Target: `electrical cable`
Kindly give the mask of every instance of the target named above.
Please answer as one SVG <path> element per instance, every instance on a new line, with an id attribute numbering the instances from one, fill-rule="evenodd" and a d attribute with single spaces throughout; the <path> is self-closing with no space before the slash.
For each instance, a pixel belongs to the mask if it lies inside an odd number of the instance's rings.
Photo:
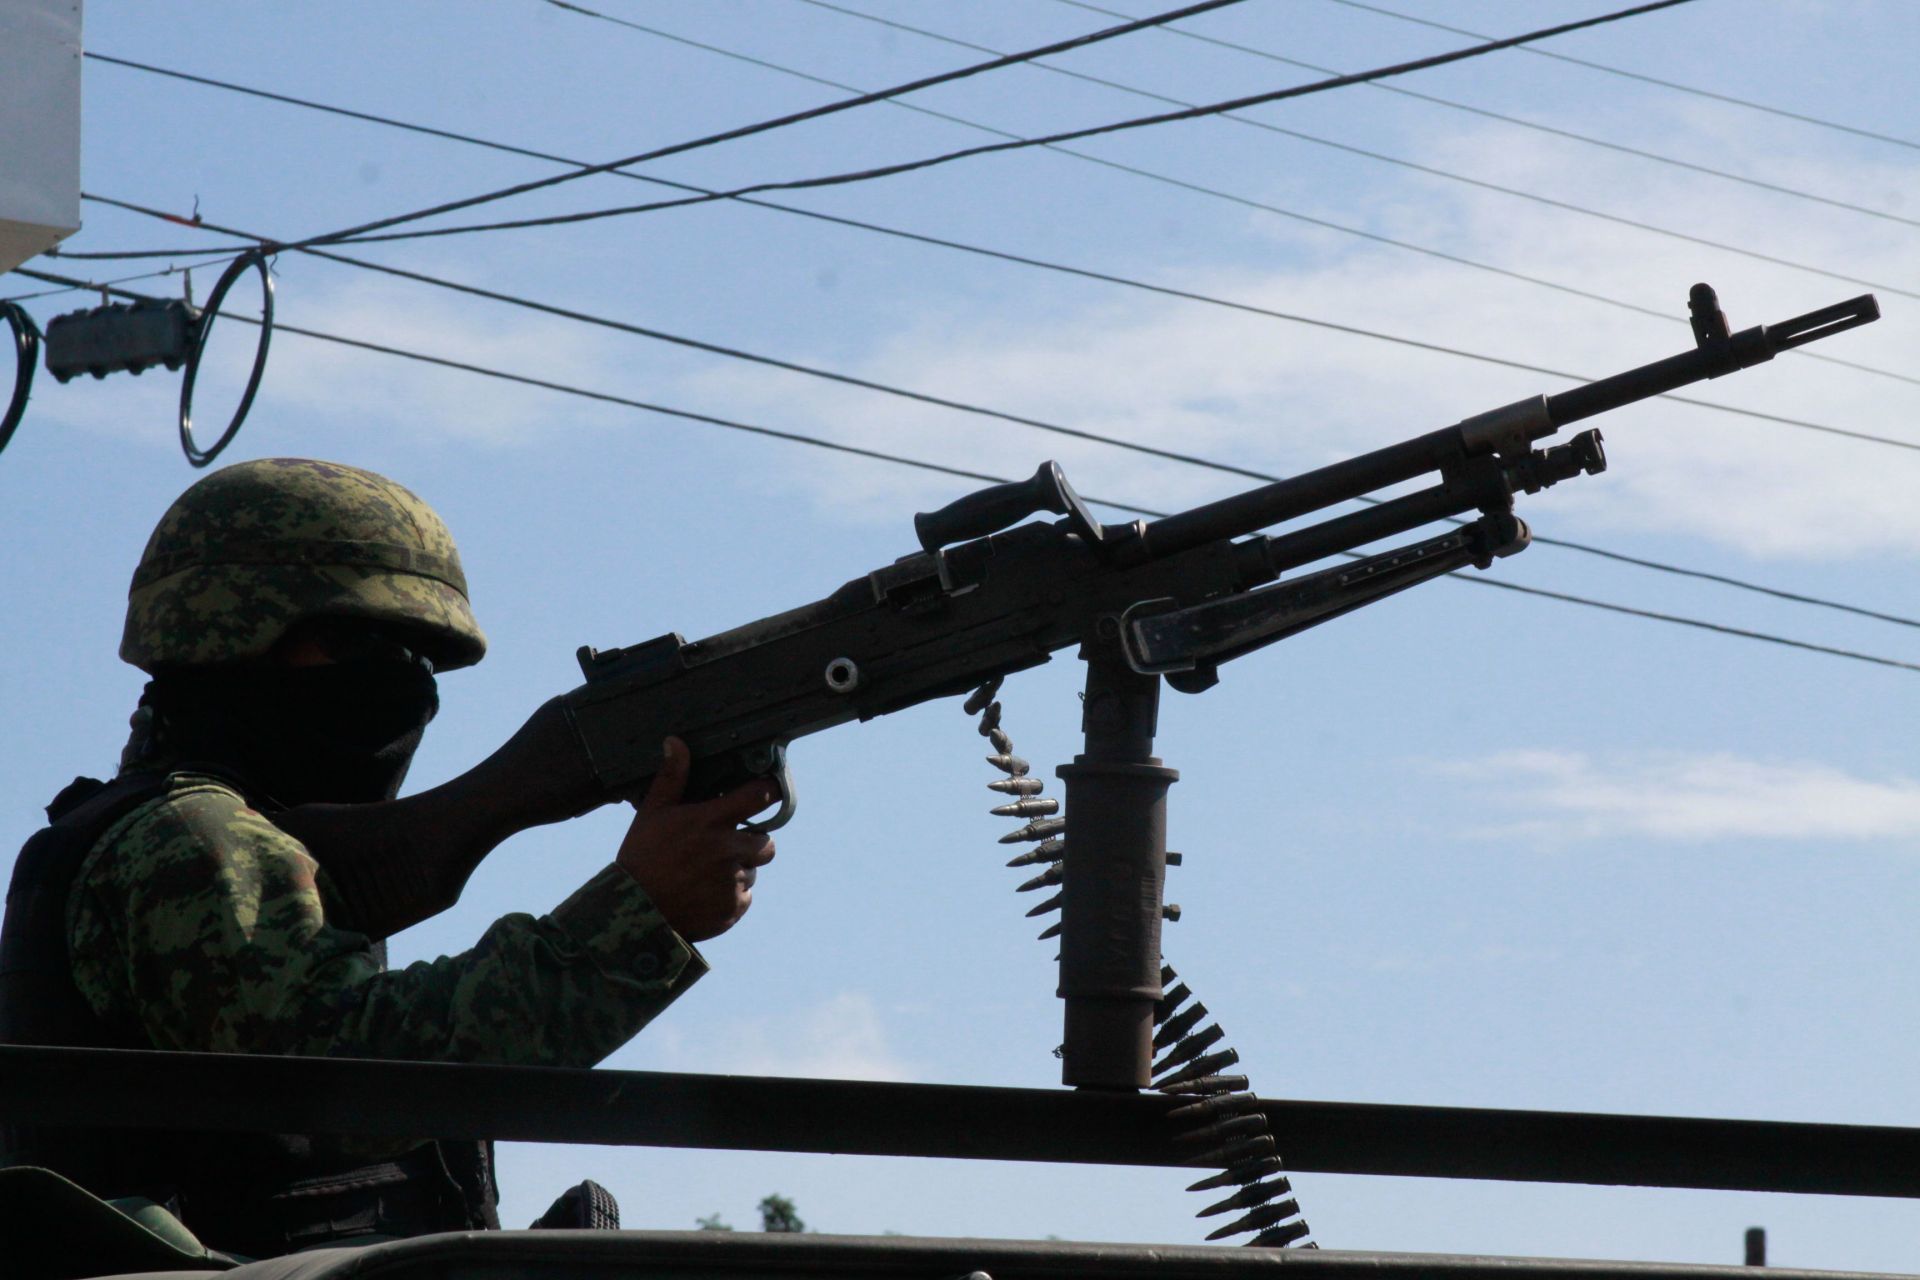
<path id="1" fill-rule="evenodd" d="M 42 339 L 41 332 L 31 317 L 22 307 L 11 301 L 0 302 L 0 314 L 7 322 L 15 351 L 15 373 L 6 411 L 0 418 L 0 453 L 6 449 L 24 416 L 37 368 L 36 362 Z"/>
<path id="2" fill-rule="evenodd" d="M 1218 118 L 1244 126 L 1514 198 L 1668 238 L 1900 296 L 1920 299 L 1920 291 L 1862 278 L 1707 237 L 1689 233 L 1377 151 L 1227 111 Z M 999 52 L 988 46 L 839 5 L 828 0 L 800 0 L 808 5 L 977 52 Z M 1099 76 L 1039 62 L 1030 64 L 1036 69 L 1154 101 L 1191 107 L 1195 103 Z"/>
<path id="3" fill-rule="evenodd" d="M 179 402 L 178 425 L 181 447 L 190 464 L 198 469 L 207 466 L 231 443 L 249 413 L 265 369 L 274 323 L 274 290 L 265 255 L 256 249 L 234 259 L 219 278 L 197 322 L 193 344 L 186 360 Z M 212 445 L 202 448 L 195 439 L 192 427 L 192 402 L 205 348 L 227 295 L 242 274 L 251 267 L 260 278 L 262 298 L 258 340 L 249 375 L 230 421 Z"/>
<path id="4" fill-rule="evenodd" d="M 1048 150 L 1130 175 L 1315 226 L 1534 285 L 1654 318 L 1671 320 L 1666 312 L 1459 255 L 1334 222 L 1067 147 L 1049 145 Z M 610 22 L 686 46 L 846 92 L 858 92 L 857 87 L 794 68 L 625 19 L 607 18 Z M 976 252 L 993 253 L 948 241 L 897 231 L 773 201 L 734 196 L 738 202 L 794 212 L 802 215 Z M 1801 348 L 1792 355 L 1918 385 L 1918 377 Z M 959 116 L 904 101 L 892 101 L 892 106 L 1012 140 L 1021 136 Z M 725 193 L 639 174 L 621 173 L 627 177 L 717 196 Z M 1001 255 L 1016 261 L 1032 261 L 1012 255 Z M 148 256 L 109 254 L 102 257 Z"/>
<path id="5" fill-rule="evenodd" d="M 263 246 L 277 252 L 323 244 L 370 243 L 569 223 L 654 211 L 775 190 L 806 189 L 857 182 L 920 170 L 976 156 L 1051 144 L 1188 119 L 1362 83 L 1454 62 L 1556 35 L 1687 3 L 1694 0 L 1658 0 L 1605 14 L 1404 63 L 1200 107 L 1109 123 L 1031 139 L 1015 139 L 861 171 L 759 184 L 675 200 L 544 217 L 386 234 L 371 234 L 382 229 L 752 134 L 896 96 L 916 89 L 1075 47 L 1241 0 L 1210 0 L 1203 4 L 967 68 L 689 142 L 561 174 L 304 239 Z M 578 8 L 555 0 L 546 1 L 564 8 Z"/>
<path id="6" fill-rule="evenodd" d="M 1882 209 L 1850 202 L 1813 192 L 1748 176 L 1536 121 L 1510 115 L 1394 84 L 1376 83 L 1367 87 L 1537 132 L 1766 191 L 1909 226 L 1920 227 L 1920 220 Z M 1160 28 L 1165 33 L 1320 74 L 1338 74 L 1338 69 L 1277 54 L 1272 51 L 1182 28 Z M 1054 0 L 1061 5 L 1110 17 L 1127 18 L 1125 13 L 1082 0 Z"/>
<path id="7" fill-rule="evenodd" d="M 372 263 L 315 247 L 299 251 L 319 258 L 579 322 L 887 394 L 958 411 L 991 417 L 1026 427 L 1265 482 L 1281 479 L 1271 473 L 967 403 L 612 319 L 383 264 Z M 1680 576 L 1691 577 L 1817 607 L 1828 608 L 1904 625 L 1920 627 L 1919 620 L 1751 583 L 1725 575 L 1639 558 L 1577 542 L 1541 537 L 1538 542 Z M 1660 398 L 1708 408 L 1727 408 L 1670 393 Z M 216 233 L 243 236 L 245 232 L 212 224 L 202 224 Z M 112 202 L 118 207 L 150 215 L 156 211 L 122 202 Z M 1865 437 L 1919 451 L 1920 444 Z M 1586 383 L 1592 379 L 1551 370 L 1552 375 Z M 1840 433 L 1844 429 L 1815 427 Z"/>
<path id="8" fill-rule="evenodd" d="M 1428 69 L 1562 34 L 1689 3 L 1695 0 L 1653 0 L 1609 13 L 1406 62 L 1200 106 L 1068 130 L 1034 138 L 1003 141 L 865 169 L 799 179 L 754 183 L 709 195 L 555 215 L 400 232 L 383 232 L 379 229 L 594 172 L 601 172 L 652 157 L 637 157 L 479 197 L 281 245 L 275 249 L 299 248 L 317 244 L 365 244 L 567 224 L 680 208 L 769 191 L 819 189 L 917 172 L 962 160 L 1190 120 Z M 1045 55 L 1046 50 L 1013 56 L 1012 62 Z"/>
<path id="9" fill-rule="evenodd" d="M 926 77 L 840 101 L 784 115 L 591 166 L 364 223 L 286 246 L 346 242 L 379 230 L 563 184 L 589 176 L 783 128 L 1009 66 L 1034 58 L 1085 47 L 1176 20 L 1244 2 L 1240 0 L 1204 0 L 1184 7 L 1003 57 Z M 547 0 L 561 8 L 572 8 L 560 0 Z M 1663 0 L 1667 3 L 1685 3 L 1689 0 Z"/>
<path id="10" fill-rule="evenodd" d="M 1849 125 L 1667 80 L 1601 63 L 1551 51 L 1533 49 L 1527 51 L 1590 69 L 1804 123 L 1910 149 L 1920 149 L 1920 141 L 1880 133 Z M 1471 38 L 1484 38 L 1470 31 L 1358 0 L 1331 0 L 1334 3 Z"/>
<path id="11" fill-rule="evenodd" d="M 1348 226 L 1317 218 L 1310 215 L 1261 201 L 1248 199 L 1240 196 L 1198 184 L 1152 171 L 1110 159 L 1065 148 L 1055 147 L 1047 149 L 1062 155 L 1067 155 L 1104 167 L 1141 178 L 1147 178 L 1153 182 L 1161 182 L 1167 186 L 1175 186 L 1184 190 L 1219 200 L 1225 200 L 1268 213 L 1303 223 L 1313 226 L 1317 226 L 1366 240 L 1372 240 L 1393 248 L 1404 249 L 1425 255 L 1464 267 L 1472 267 L 1478 271 L 1495 274 L 1537 286 L 1565 294 L 1586 299 L 1628 311 L 1656 319 L 1667 320 L 1673 319 L 1663 311 L 1621 299 L 1578 288 L 1536 276 L 1507 269 L 1494 265 L 1452 253 L 1447 253 L 1441 249 L 1434 249 L 1401 240 L 1352 226 Z M 162 75 L 190 83 L 206 84 L 212 88 L 222 88 L 240 94 L 244 94 L 295 106 L 307 107 L 333 115 L 341 115 L 350 119 L 359 119 L 373 123 L 424 134 L 428 134 L 456 142 L 466 142 L 475 146 L 481 146 L 509 154 L 526 155 L 535 159 L 544 159 L 565 165 L 576 165 L 576 167 L 588 167 L 585 161 L 580 161 L 559 155 L 547 154 L 501 142 L 496 142 L 443 129 L 433 129 L 427 125 L 414 125 L 405 121 L 398 121 L 363 111 L 354 111 L 348 107 L 338 107 L 318 102 L 310 102 L 301 98 L 291 98 L 285 94 L 277 94 L 242 84 L 233 84 L 226 81 L 216 81 L 181 71 L 174 71 L 165 67 L 157 67 L 129 59 L 121 58 L 109 58 L 103 54 L 87 54 L 93 58 L 99 58 L 122 67 L 131 67 L 140 71 L 149 71 L 155 75 Z M 769 200 L 756 200 L 743 195 L 736 199 L 740 203 L 747 203 L 768 209 L 777 209 L 819 221 L 869 230 L 890 236 L 898 236 L 907 240 L 917 240 L 923 244 L 934 244 L 943 248 L 958 249 L 991 257 L 999 257 L 1005 261 L 1012 261 L 1035 267 L 1043 267 L 1052 271 L 1063 271 L 1070 274 L 1078 274 L 1099 280 L 1107 280 L 1116 284 L 1134 284 L 1139 288 L 1151 288 L 1172 296 L 1189 297 L 1195 301 L 1218 301 L 1199 294 L 1192 294 L 1178 290 L 1170 290 L 1161 286 L 1150 286 L 1129 280 L 1120 276 L 1116 276 L 1062 266 L 1027 257 L 1022 257 L 1016 253 L 1003 253 L 994 249 L 988 249 L 943 239 L 936 236 L 927 236 L 906 230 L 868 223 L 829 213 L 821 213 L 796 205 Z M 730 58 L 773 71 L 817 84 L 825 84 L 831 88 L 838 88 L 844 92 L 859 92 L 850 84 L 845 84 L 834 81 L 803 71 L 760 58 L 754 58 L 738 52 L 689 38 L 643 25 L 627 19 L 606 19 L 624 27 L 630 27 L 648 35 L 658 36 L 667 40 L 709 52 L 725 58 Z M 117 259 L 138 259 L 138 257 L 176 257 L 185 253 L 190 253 L 190 249 L 136 249 L 136 251 L 61 251 L 61 249 L 55 249 L 49 253 L 54 257 L 68 257 L 77 261 L 85 261 L 90 258 L 96 261 L 117 261 Z M 1813 361 L 1844 368 L 1851 368 L 1886 378 L 1890 378 L 1911 384 L 1920 384 L 1920 378 L 1915 378 L 1910 374 L 1902 374 L 1890 368 L 1882 368 L 1851 361 L 1805 349 L 1798 349 L 1790 354 Z M 894 102 L 890 105 L 917 112 L 931 117 L 973 129 L 982 130 L 1003 138 L 1016 138 L 1017 134 L 1011 134 L 1005 130 L 1000 129 L 965 119 L 956 115 L 951 115 L 945 111 L 938 111 L 906 102 Z M 617 177 L 631 178 L 640 182 L 652 182 L 661 186 L 668 186 L 689 192 L 696 192 L 705 196 L 724 196 L 724 192 L 718 192 L 704 186 L 696 186 L 690 182 L 675 182 L 666 178 L 659 178 L 637 173 L 629 173 L 620 169 L 614 169 L 608 172 Z M 1312 320 L 1307 317 L 1291 317 L 1285 313 L 1275 313 L 1275 311 L 1262 311 L 1256 307 L 1249 307 L 1243 303 L 1226 303 L 1222 301 L 1218 305 L 1230 305 L 1244 311 L 1253 311 L 1262 315 L 1272 315 L 1277 319 L 1288 319 L 1297 320 L 1303 324 L 1324 324 L 1330 328 L 1345 328 L 1331 322 L 1321 322 L 1321 320 Z M 1401 342 L 1406 345 L 1423 345 L 1435 351 L 1453 351 L 1452 347 L 1446 347 L 1434 344 L 1422 344 L 1416 340 L 1405 340 L 1405 338 L 1391 338 L 1382 334 L 1372 334 L 1367 330 L 1353 330 L 1349 328 L 1345 332 L 1354 332 L 1368 336 L 1379 336 L 1390 342 Z M 1477 357 L 1468 353 L 1461 353 L 1461 355 L 1467 355 L 1467 359 L 1482 359 L 1496 363 L 1509 363 L 1509 361 L 1501 361 L 1496 357 Z M 165 215 L 165 220 L 186 225 L 192 225 L 188 219 L 181 219 L 175 215 Z M 100 198 L 85 193 L 83 197 L 87 200 L 97 200 L 103 203 L 116 203 L 106 198 Z M 1520 368 L 1533 368 L 1525 365 L 1514 365 Z M 1536 372 L 1549 372 L 1549 370 L 1536 370 Z"/>
<path id="12" fill-rule="evenodd" d="M 955 477 L 996 484 L 1011 483 L 1014 478 L 971 470 L 688 410 L 684 410 L 491 367 L 281 323 L 274 325 L 277 331 L 587 399 Z M 1454 574 L 1455 579 L 1560 601 L 1889 667 L 1920 672 L 1920 664 L 1796 640 L 1764 632 L 1741 629 L 1679 615 L 1662 613 L 1473 575 Z M 1120 501 L 1083 495 L 1084 500 L 1137 516 L 1160 519 L 1170 513 Z M 53 283 L 96 289 L 104 286 L 17 266 L 14 273 Z M 106 291 L 136 300 L 147 296 L 112 287 Z M 250 317 L 233 317 L 240 323 L 258 323 Z"/>
<path id="13" fill-rule="evenodd" d="M 318 248 L 297 246 L 287 247 L 312 256 L 575 321 L 898 396 L 961 411 L 993 417 L 1042 430 L 1155 453 L 1168 459 L 1231 470 L 1235 468 L 1183 455 L 1117 441 L 1101 435 L 860 378 L 642 326 L 400 268 L 349 257 Z M 1660 399 L 1719 412 L 1910 451 L 1920 451 L 1919 443 L 1672 393 L 1662 393 Z M 177 220 L 176 216 L 143 205 L 83 192 L 85 200 L 156 218 Z M 242 231 L 203 221 L 197 225 L 220 234 L 244 236 Z M 1548 373 L 1584 382 L 1592 379 L 1560 370 Z M 276 242 L 262 239 L 259 243 L 269 250 Z M 1260 473 L 1237 472 L 1257 479 Z"/>
<path id="14" fill-rule="evenodd" d="M 197 268 L 229 263 L 235 255 L 231 252 L 204 250 L 203 253 L 215 255 L 187 265 L 171 265 L 163 270 L 144 272 L 137 275 L 119 277 L 102 282 L 107 287 L 161 278 L 192 271 Z M 0 297 L 0 304 L 16 303 L 83 291 L 83 286 L 69 285 Z"/>
<path id="15" fill-rule="evenodd" d="M 1126 287 L 1534 373 L 1580 380 L 1579 375 L 1497 356 L 1269 308 L 843 216 L 752 197 L 741 197 L 737 202 L 854 229 Z M 553 163 L 585 168 L 587 162 L 541 151 L 115 57 L 89 52 L 85 56 L 123 67 L 374 124 Z M 653 35 L 813 81 L 819 77 L 620 19 L 615 21 Z M 1789 353 L 1920 386 L 1920 378 L 1803 349 Z M 710 188 L 625 170 L 612 170 L 611 176 L 710 195 Z M 905 103 L 893 104 L 980 129 L 988 127 Z M 121 255 L 59 252 L 53 256 L 84 260 L 97 256 L 115 258 Z M 1063 154 L 1102 163 L 1109 163 L 1065 148 L 1055 148 Z M 1136 169 L 1132 173 L 1158 179 L 1159 175 Z M 843 89 L 852 88 L 835 82 L 824 82 Z"/>

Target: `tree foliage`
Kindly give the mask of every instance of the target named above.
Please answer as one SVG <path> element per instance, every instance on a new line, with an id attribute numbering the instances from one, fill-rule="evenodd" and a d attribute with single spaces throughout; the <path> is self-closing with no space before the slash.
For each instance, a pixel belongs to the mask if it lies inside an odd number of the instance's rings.
<path id="1" fill-rule="evenodd" d="M 776 1193 L 765 1196 L 759 1203 L 763 1232 L 800 1233 L 806 1230 L 805 1224 L 798 1215 L 793 1201 Z"/>

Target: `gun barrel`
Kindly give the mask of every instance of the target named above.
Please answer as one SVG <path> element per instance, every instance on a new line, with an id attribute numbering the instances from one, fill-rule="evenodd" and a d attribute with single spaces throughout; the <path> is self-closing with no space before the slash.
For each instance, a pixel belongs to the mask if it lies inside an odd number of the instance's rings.
<path id="1" fill-rule="evenodd" d="M 1222 538 L 1244 535 L 1433 471 L 1467 457 L 1458 426 L 1451 426 L 1151 522 L 1146 527 L 1144 540 L 1149 556 L 1169 556 Z"/>
<path id="2" fill-rule="evenodd" d="M 1546 397 L 1552 423 L 1558 427 L 1696 382 L 1716 378 L 1773 359 L 1773 355 L 1879 319 L 1876 297 L 1868 293 L 1773 325 L 1759 325 L 1700 345 L 1696 349 Z"/>
<path id="3" fill-rule="evenodd" d="M 1151 522 L 1145 528 L 1144 549 L 1152 557 L 1173 555 L 1219 539 L 1242 536 L 1433 471 L 1457 467 L 1469 459 L 1491 453 L 1518 456 L 1530 440 L 1540 439 L 1571 423 L 1702 380 L 1715 378 L 1770 360 L 1776 354 L 1880 318 L 1874 295 L 1863 295 L 1782 322 L 1728 334 L 1710 288 L 1697 286 L 1718 325 L 1701 333 L 1697 348 L 1550 396 L 1531 397 L 1432 432 Z"/>

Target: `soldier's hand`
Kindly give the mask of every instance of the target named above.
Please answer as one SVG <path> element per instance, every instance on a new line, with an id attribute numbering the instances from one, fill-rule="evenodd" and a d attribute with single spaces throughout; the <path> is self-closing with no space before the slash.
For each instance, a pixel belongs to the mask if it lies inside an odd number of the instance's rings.
<path id="1" fill-rule="evenodd" d="M 663 765 L 640 804 L 615 861 L 640 884 L 667 921 L 682 937 L 693 943 L 717 936 L 735 924 L 750 907 L 756 869 L 774 857 L 774 843 L 767 834 L 739 829 L 739 824 L 771 804 L 778 796 L 769 782 L 752 782 L 708 801 L 681 804 L 690 768 L 690 751 L 680 739 L 668 738 Z"/>

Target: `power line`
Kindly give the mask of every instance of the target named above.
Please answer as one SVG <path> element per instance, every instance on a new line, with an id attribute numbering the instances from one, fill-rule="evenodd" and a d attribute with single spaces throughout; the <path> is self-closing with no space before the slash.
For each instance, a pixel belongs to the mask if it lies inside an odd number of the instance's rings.
<path id="1" fill-rule="evenodd" d="M 1668 238 L 1900 296 L 1920 299 L 1920 291 L 1857 277 L 1829 269 L 1589 207 L 1536 192 L 1513 187 L 1227 111 L 1220 118 L 1244 126 L 1530 202 Z M 812 6 L 973 51 L 995 53 L 996 49 L 910 24 L 848 8 L 827 0 L 800 0 Z M 1189 106 L 1195 105 L 1182 99 L 1118 81 L 1036 61 L 1033 68 L 1154 101 Z"/>
<path id="2" fill-rule="evenodd" d="M 1771 634 L 1670 614 L 1565 594 L 1535 587 L 1527 587 L 1490 578 L 1462 576 L 1462 580 L 1605 610 L 1630 616 L 1694 627 L 1716 633 L 1764 641 L 1813 652 L 1839 656 L 1901 669 L 1920 671 L 1920 664 L 1786 638 Z"/>
<path id="3" fill-rule="evenodd" d="M 1084 47 L 1177 20 L 1243 2 L 1239 0 L 1205 0 L 1184 7 L 1002 57 L 811 108 L 596 165 L 361 224 L 301 242 L 305 244 L 346 242 L 382 229 L 547 188 L 596 174 L 776 130 L 1023 62 L 1033 58 Z M 561 0 L 547 0 L 561 8 L 575 8 Z M 1671 4 L 1687 0 L 1665 0 Z"/>
<path id="4" fill-rule="evenodd" d="M 1049 145 L 1049 150 L 1131 175 L 1316 226 L 1662 320 L 1672 320 L 1666 312 L 1577 287 L 1309 215 L 1070 148 Z M 113 64 L 274 101 L 587 169 L 593 167 L 582 161 L 466 135 L 105 55 L 87 54 Z M 854 86 L 624 19 L 592 15 L 653 36 L 847 92 L 859 92 Z M 813 211 L 774 201 L 734 196 L 737 201 L 826 221 L 1038 265 L 1037 261 Z M 1792 355 L 1918 385 L 1920 377 L 1800 348 Z M 176 256 L 197 251 L 182 249 L 127 251 L 49 251 L 50 256 L 84 260 L 113 260 Z M 965 118 L 902 101 L 892 101 L 891 105 L 1005 138 L 1018 138 L 1015 134 Z M 729 193 L 616 169 L 611 174 L 724 199 Z M 189 219 L 169 217 L 170 221 L 193 226 Z"/>
<path id="5" fill-rule="evenodd" d="M 566 214 L 410 231 L 382 232 L 383 228 L 599 172 L 690 149 L 689 144 L 530 183 L 280 246 L 293 249 L 312 244 L 372 243 L 568 224 L 689 206 L 769 191 L 818 189 L 917 172 L 962 160 L 1199 118 L 1405 74 L 1484 55 L 1534 41 L 1693 2 L 1689 0 L 1654 0 L 1629 8 L 1407 62 L 1211 104 L 1064 131 L 1031 139 L 1014 139 L 866 169 L 799 179 L 756 183 L 713 194 Z M 1006 65 L 1051 53 L 1050 48 L 1025 52 L 987 65 Z M 855 104 L 884 99 L 896 90 L 848 101 Z"/>
<path id="6" fill-rule="evenodd" d="M 1580 375 L 1465 349 L 1260 306 L 881 224 L 753 197 L 739 197 L 739 203 L 878 234 L 1082 278 L 1089 279 L 1518 370 L 1583 381 Z M 90 51 L 83 56 L 143 72 L 411 132 L 559 164 L 585 168 L 589 162 L 524 147 L 101 54 Z M 645 33 L 848 91 L 852 87 L 622 19 L 609 19 Z M 1918 385 L 1920 378 L 1796 348 L 1791 354 Z M 710 188 L 618 168 L 609 175 L 690 192 L 714 194 Z M 991 127 L 898 101 L 896 105 L 980 130 Z M 1112 163 L 1066 148 L 1050 148 L 1062 154 L 1102 164 Z M 56 252 L 53 256 L 80 259 L 125 255 Z M 1142 177 L 1167 180 L 1148 171 L 1114 165 Z M 1657 317 L 1664 313 L 1621 304 Z"/>
<path id="7" fill-rule="evenodd" d="M 1674 319 L 1664 311 L 1472 258 L 1325 219 L 1064 146 L 1047 145 L 1048 150 L 1154 182 L 1325 229 L 1665 321 Z M 610 17 L 606 20 L 653 36 L 842 91 L 857 92 L 857 87 L 801 70 L 628 20 Z M 1913 384 L 1920 383 L 1919 377 L 1802 348 L 1790 353 L 1796 356 Z M 889 105 L 1012 140 L 1021 136 L 980 122 L 908 102 L 894 101 Z M 796 211 L 798 207 L 736 196 L 742 202 Z M 657 179 L 645 179 L 719 196 L 723 193 Z M 808 211 L 805 216 L 828 217 Z"/>
<path id="8" fill-rule="evenodd" d="M 835 372 L 551 304 L 360 259 L 353 259 L 313 247 L 291 246 L 292 250 L 337 262 L 584 323 L 855 386 L 939 406 L 995 418 L 1055 433 L 1114 445 L 1201 466 L 1240 471 L 1230 466 L 1042 421 Z M 1670 392 L 1657 397 L 1671 402 L 1910 451 L 1920 451 L 1920 444 L 1762 411 L 1727 405 Z M 178 217 L 153 208 L 83 192 L 84 199 L 163 220 L 180 221 Z M 193 225 L 221 234 L 245 237 L 246 232 L 203 221 Z M 1589 382 L 1586 376 L 1553 371 L 1553 375 Z M 1250 477 L 1273 479 L 1260 473 L 1239 471 Z M 277 242 L 263 238 L 259 243 L 270 246 Z"/>
<path id="9" fill-rule="evenodd" d="M 300 252 L 330 261 L 582 323 L 890 395 L 951 410 L 997 419 L 1021 426 L 1263 482 L 1272 482 L 1283 478 L 1267 472 L 1003 411 L 672 333 L 388 265 L 373 263 L 310 247 Z M 1786 591 L 1711 572 L 1635 557 L 1574 541 L 1541 537 L 1541 543 L 1669 574 L 1694 578 L 1787 600 L 1920 628 L 1920 620 Z M 245 231 L 209 225 L 206 229 L 222 234 L 245 236 Z M 151 210 L 116 202 L 131 211 L 152 214 Z M 1575 381 L 1591 381 L 1580 376 L 1548 371 Z"/>
<path id="10" fill-rule="evenodd" d="M 559 213 L 534 219 L 509 219 L 495 223 L 482 223 L 378 234 L 360 234 L 366 230 L 426 216 L 420 213 L 322 236 L 304 244 L 372 244 L 386 240 L 417 240 L 439 236 L 460 236 L 484 230 L 511 230 L 525 226 L 558 226 L 671 209 L 769 192 L 787 192 L 864 182 L 922 171 L 964 159 L 1080 140 L 1195 119 L 1312 94 L 1429 69 L 1519 46 L 1529 42 L 1601 25 L 1690 3 L 1694 0 L 1650 0 L 1645 4 L 1524 33 L 1422 58 L 1305 84 L 1300 84 L 1195 107 L 1189 107 L 1097 125 L 1047 134 L 1038 138 L 1015 138 L 1006 142 L 986 142 L 980 146 L 864 169 L 809 178 L 788 178 L 779 182 L 756 182 L 707 196 L 696 196 L 607 209 L 587 209 L 578 213 Z M 996 65 L 1042 57 L 1051 50 L 1035 50 L 998 61 Z M 482 197 L 433 208 L 429 213 L 439 213 L 481 201 Z M 549 178 L 539 184 L 524 184 L 514 190 L 529 190 L 534 186 L 551 186 L 558 178 Z M 609 170 L 635 159 L 603 166 Z M 551 4 L 559 4 L 559 0 L 546 0 Z"/>
<path id="11" fill-rule="evenodd" d="M 1533 53 L 1605 73 L 1809 124 L 1911 149 L 1920 149 L 1920 142 L 1865 129 L 1631 71 L 1621 68 L 1552 51 L 1532 49 Z M 1471 38 L 1485 38 L 1467 30 L 1358 0 L 1331 0 L 1347 7 L 1366 11 Z"/>
<path id="12" fill-rule="evenodd" d="M 1269 473 L 914 390 L 597 315 L 383 264 L 373 263 L 316 248 L 304 248 L 304 254 L 569 320 L 865 389 L 939 407 L 992 418 L 1038 430 L 1266 482 L 1282 479 Z M 1539 542 L 1671 574 L 1705 580 L 1778 598 L 1919 628 L 1920 621 L 1861 607 L 1785 591 L 1710 572 L 1635 557 L 1568 540 L 1541 537 Z M 1666 392 L 1661 398 L 1703 407 L 1748 413 Z M 124 202 L 109 201 L 117 207 L 152 216 L 163 216 L 156 211 Z M 244 237 L 247 232 L 211 224 L 201 224 L 213 232 Z M 1919 452 L 1920 444 L 1865 437 Z M 1590 383 L 1588 378 L 1550 370 L 1552 375 Z M 1843 429 L 1816 427 L 1838 433 Z"/>
<path id="13" fill-rule="evenodd" d="M 1920 227 L 1920 218 L 1911 218 L 1883 209 L 1867 206 L 1636 147 L 1393 84 L 1375 83 L 1370 88 L 1485 118 L 1559 138 L 1639 158 L 1782 195 L 1909 226 Z M 1164 33 L 1322 74 L 1338 74 L 1337 69 L 1285 56 L 1264 49 L 1186 29 L 1169 27 L 1161 29 Z M 1127 14 L 1082 0 L 1055 0 L 1062 5 L 1111 17 L 1126 18 Z"/>
<path id="14" fill-rule="evenodd" d="M 103 286 L 110 287 L 186 273 L 198 268 L 221 264 L 229 260 L 232 255 L 209 250 L 201 252 L 216 254 L 200 261 L 113 279 L 102 282 Z M 73 284 L 37 291 L 0 297 L 0 302 L 20 302 L 85 290 L 96 286 Z"/>
<path id="15" fill-rule="evenodd" d="M 956 477 L 993 483 L 1008 483 L 1010 478 L 855 446 L 798 433 L 637 400 L 605 392 L 411 350 L 275 322 L 275 330 L 399 358 L 741 432 Z M 1513 592 L 1709 631 L 1883 666 L 1920 672 L 1920 664 L 1723 625 L 1681 615 L 1663 613 L 1484 577 L 1453 574 L 1461 581 L 1497 586 Z M 101 289 L 107 286 L 24 268 L 14 268 L 17 274 L 71 287 Z M 1159 519 L 1169 513 L 1124 502 L 1084 495 L 1088 501 L 1133 514 Z M 107 291 L 137 300 L 145 296 L 112 287 Z M 233 316 L 242 323 L 259 323 L 248 316 Z"/>

